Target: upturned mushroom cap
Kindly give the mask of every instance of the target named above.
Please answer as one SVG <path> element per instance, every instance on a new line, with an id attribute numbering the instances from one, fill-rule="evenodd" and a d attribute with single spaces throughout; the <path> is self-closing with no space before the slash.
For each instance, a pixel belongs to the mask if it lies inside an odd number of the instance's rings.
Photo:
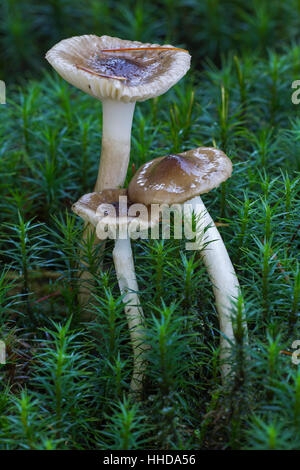
<path id="1" fill-rule="evenodd" d="M 150 47 L 162 47 L 156 44 L 145 44 L 135 41 L 130 41 L 108 36 L 84 35 L 63 40 L 58 43 L 47 52 L 46 58 L 56 71 L 67 81 L 78 88 L 98 99 L 113 99 L 128 102 L 143 101 L 163 94 L 183 77 L 190 67 L 190 56 L 188 52 L 171 49 L 167 51 L 159 49 L 135 51 L 101 52 L 106 49 L 110 49 Z M 116 76 L 121 79 L 107 78 L 95 75 L 96 73 L 112 76 Z M 88 69 L 94 73 L 89 72 L 81 68 Z M 165 49 L 172 47 L 166 44 Z"/>
<path id="2" fill-rule="evenodd" d="M 131 201 L 142 203 L 146 205 L 155 203 L 160 204 L 165 203 L 170 204 L 183 202 L 201 194 L 208 192 L 219 185 L 230 177 L 232 172 L 232 165 L 231 161 L 222 151 L 215 148 L 205 147 L 200 147 L 183 153 L 157 158 L 148 162 L 139 169 L 134 176 L 131 181 L 128 188 L 128 194 Z"/>
<path id="3" fill-rule="evenodd" d="M 146 230 L 151 227 L 159 223 L 159 219 L 154 216 L 147 208 L 143 208 L 144 210 L 139 211 L 137 206 L 136 211 L 130 211 L 130 207 L 134 204 L 127 198 L 127 189 L 107 189 L 100 192 L 95 192 L 87 194 L 81 197 L 72 207 L 73 212 L 80 216 L 85 221 L 100 229 L 108 228 L 108 232 L 114 231 L 118 228 L 127 227 L 134 221 L 138 221 L 140 231 Z M 126 196 L 128 201 L 119 203 L 122 196 Z M 132 213 L 135 215 L 128 215 L 128 211 Z"/>

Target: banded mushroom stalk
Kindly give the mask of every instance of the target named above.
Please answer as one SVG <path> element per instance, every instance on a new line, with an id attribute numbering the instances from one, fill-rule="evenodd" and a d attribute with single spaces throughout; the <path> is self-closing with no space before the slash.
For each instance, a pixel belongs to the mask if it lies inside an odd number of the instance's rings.
<path id="1" fill-rule="evenodd" d="M 96 232 L 100 239 L 104 239 L 108 236 L 115 239 L 115 246 L 113 252 L 113 258 L 120 291 L 123 296 L 124 308 L 130 333 L 133 352 L 133 374 L 130 387 L 131 391 L 139 394 L 142 389 L 142 384 L 146 366 L 145 355 L 147 348 L 144 329 L 144 316 L 138 295 L 138 286 L 136 278 L 133 258 L 129 234 L 129 226 L 137 221 L 141 231 L 146 230 L 150 227 L 158 224 L 159 220 L 149 219 L 147 211 L 143 218 L 140 213 L 127 199 L 127 189 L 112 190 L 106 189 L 101 192 L 87 194 L 82 197 L 72 206 L 72 210 L 84 220 L 96 228 Z"/>
<path id="2" fill-rule="evenodd" d="M 185 75 L 190 66 L 190 56 L 188 51 L 168 45 L 146 44 L 135 41 L 130 41 L 108 36 L 85 35 L 68 38 L 59 42 L 47 52 L 46 58 L 53 67 L 66 81 L 102 102 L 103 108 L 103 124 L 101 156 L 97 180 L 93 191 L 123 187 L 129 163 L 132 121 L 136 102 L 150 99 L 165 93 Z M 82 304 L 87 300 L 88 292 L 81 295 Z M 84 278 L 89 279 L 89 274 L 85 273 Z M 84 238 L 88 237 L 86 230 Z"/>
<path id="3" fill-rule="evenodd" d="M 221 237 L 199 194 L 208 192 L 219 185 L 230 177 L 232 172 L 232 165 L 230 159 L 220 150 L 213 148 L 201 147 L 180 154 L 161 157 L 148 162 L 137 171 L 130 183 L 128 190 L 129 198 L 134 202 L 145 204 L 183 204 L 185 215 L 191 218 L 194 211 L 196 218 L 196 247 L 200 250 L 200 254 L 206 267 L 213 286 L 221 333 L 220 352 L 222 376 L 224 380 L 232 372 L 229 361 L 230 351 L 234 340 L 234 336 L 231 316 L 234 302 L 239 294 L 239 282 L 225 246 Z M 247 328 L 246 323 L 243 328 Z"/>

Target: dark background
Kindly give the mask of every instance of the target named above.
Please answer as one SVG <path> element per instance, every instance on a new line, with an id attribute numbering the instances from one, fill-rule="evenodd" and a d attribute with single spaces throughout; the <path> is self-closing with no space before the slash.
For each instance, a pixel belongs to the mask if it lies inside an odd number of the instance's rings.
<path id="1" fill-rule="evenodd" d="M 181 45 L 189 49 L 193 57 L 193 66 L 201 69 L 204 61 L 209 60 L 219 64 L 223 56 L 229 52 L 241 55 L 250 55 L 257 54 L 265 56 L 270 48 L 279 52 L 297 42 L 300 32 L 300 2 L 296 0 L 281 1 L 258 0 L 249 2 L 244 0 L 173 0 L 157 1 L 109 0 L 104 2 L 97 0 L 51 0 L 42 2 L 34 0 L 2 0 L 0 7 L 0 77 L 6 81 L 19 80 L 30 75 L 37 76 L 46 65 L 43 59 L 46 51 L 58 41 L 73 35 L 90 34 L 118 36 L 127 39 Z"/>

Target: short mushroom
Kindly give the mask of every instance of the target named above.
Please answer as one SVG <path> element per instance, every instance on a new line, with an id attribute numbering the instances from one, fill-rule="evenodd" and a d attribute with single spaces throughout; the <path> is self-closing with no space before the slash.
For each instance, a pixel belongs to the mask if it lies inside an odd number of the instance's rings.
<path id="1" fill-rule="evenodd" d="M 148 205 L 153 204 L 183 204 L 185 215 L 191 216 L 194 211 L 196 218 L 196 247 L 201 250 L 201 255 L 208 271 L 213 287 L 219 319 L 221 335 L 220 347 L 222 366 L 222 375 L 224 379 L 231 371 L 228 359 L 231 345 L 234 341 L 234 336 L 231 318 L 233 303 L 239 294 L 239 283 L 232 264 L 222 239 L 200 196 L 218 186 L 230 177 L 232 172 L 232 162 L 222 151 L 215 148 L 200 147 L 183 153 L 157 158 L 148 162 L 137 171 L 130 183 L 128 189 L 128 194 L 131 201 L 137 202 Z"/>
<path id="2" fill-rule="evenodd" d="M 145 369 L 145 353 L 147 346 L 145 342 L 144 327 L 144 317 L 142 308 L 139 301 L 138 290 L 129 235 L 130 225 L 133 225 L 135 232 L 138 228 L 142 231 L 147 229 L 159 223 L 159 219 L 149 218 L 147 209 L 143 208 L 138 204 L 131 204 L 127 197 L 127 189 L 107 189 L 100 192 L 96 192 L 84 195 L 72 206 L 72 210 L 86 222 L 92 224 L 96 229 L 96 233 L 100 239 L 104 239 L 108 236 L 115 239 L 115 246 L 113 252 L 113 258 L 121 294 L 123 294 L 124 309 L 126 314 L 131 337 L 134 359 L 134 366 L 133 375 L 131 383 L 131 391 L 138 393 L 141 391 L 143 377 Z"/>
<path id="3" fill-rule="evenodd" d="M 143 101 L 163 94 L 183 77 L 190 67 L 190 55 L 186 50 L 173 47 L 169 45 L 145 44 L 135 41 L 130 41 L 108 36 L 85 35 L 73 37 L 60 41 L 47 52 L 46 59 L 62 77 L 73 85 L 101 101 L 103 105 L 103 120 L 102 149 L 98 176 L 95 187 L 95 191 L 101 191 L 108 188 L 118 188 L 123 186 L 128 168 L 130 149 L 130 140 L 133 114 L 136 101 Z"/>

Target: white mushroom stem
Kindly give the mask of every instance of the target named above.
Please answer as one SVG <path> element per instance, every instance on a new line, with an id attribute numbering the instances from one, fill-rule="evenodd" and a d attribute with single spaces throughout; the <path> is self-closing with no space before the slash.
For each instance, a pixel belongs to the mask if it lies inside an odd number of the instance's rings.
<path id="1" fill-rule="evenodd" d="M 105 189 L 112 189 L 122 187 L 125 180 L 128 168 L 130 154 L 131 134 L 132 123 L 135 105 L 135 102 L 126 103 L 118 100 L 105 99 L 102 101 L 103 111 L 103 118 L 102 141 L 101 156 L 97 179 L 94 191 L 99 192 Z M 88 284 L 92 282 L 93 276 L 85 269 L 80 276 L 82 284 L 80 290 L 79 299 L 80 305 L 86 305 L 90 296 L 90 287 Z M 91 227 L 88 223 L 83 234 L 83 240 L 87 240 Z M 101 249 L 104 250 L 105 244 L 103 241 Z M 99 243 L 98 239 L 95 244 Z"/>
<path id="2" fill-rule="evenodd" d="M 131 132 L 133 116 L 135 106 L 135 102 L 126 103 L 121 101 L 106 99 L 102 101 L 103 109 L 103 122 L 101 155 L 97 181 L 95 187 L 96 192 L 111 188 L 118 188 L 123 186 L 126 177 L 129 161 L 130 154 Z"/>
<path id="3" fill-rule="evenodd" d="M 196 221 L 196 243 L 189 243 L 188 249 L 198 249 L 205 265 L 212 283 L 216 302 L 216 307 L 218 312 L 221 335 L 220 346 L 221 371 L 223 380 L 231 373 L 231 367 L 229 362 L 230 350 L 235 340 L 234 336 L 232 323 L 233 303 L 238 298 L 239 292 L 239 282 L 225 246 L 220 234 L 205 206 L 201 198 L 199 196 L 185 202 L 185 210 L 194 212 Z M 245 331 L 247 336 L 247 327 L 244 322 Z"/>
<path id="4" fill-rule="evenodd" d="M 123 301 L 125 304 L 125 313 L 127 317 L 133 351 L 133 358 L 134 362 L 133 371 L 133 375 L 130 387 L 132 391 L 137 393 L 141 392 L 143 378 L 145 370 L 145 353 L 147 346 L 145 342 L 144 323 L 144 318 L 143 311 L 140 305 L 139 298 L 137 294 L 138 288 L 135 272 L 130 239 L 122 239 L 116 238 L 115 245 L 113 252 L 113 258 L 115 267 L 120 290 L 124 296 Z"/>

